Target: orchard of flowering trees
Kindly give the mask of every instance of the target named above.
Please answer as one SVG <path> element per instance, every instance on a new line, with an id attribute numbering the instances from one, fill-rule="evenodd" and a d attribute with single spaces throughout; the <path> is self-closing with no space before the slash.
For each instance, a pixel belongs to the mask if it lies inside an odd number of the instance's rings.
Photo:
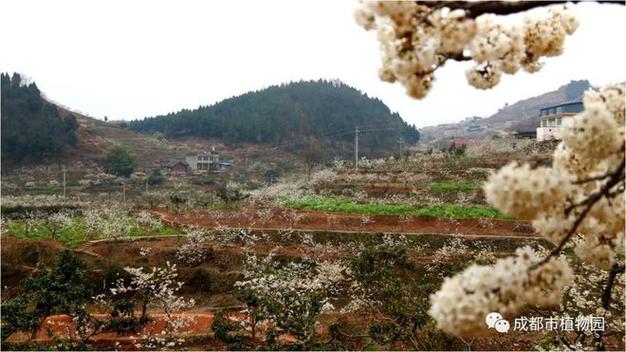
<path id="1" fill-rule="evenodd" d="M 429 313 L 443 331 L 459 336 L 480 335 L 486 333 L 485 316 L 491 312 L 498 312 L 511 319 L 526 308 L 571 306 L 571 302 L 564 302 L 562 297 L 576 291 L 575 266 L 588 269 L 590 265 L 605 272 L 594 276 L 599 291 L 591 301 L 595 314 L 609 319 L 616 310 L 622 318 L 613 327 L 622 338 L 624 334 L 623 307 L 624 245 L 625 115 L 625 88 L 622 83 L 587 92 L 584 97 L 585 110 L 564 124 L 563 140 L 555 150 L 551 167 L 534 167 L 513 162 L 491 175 L 484 187 L 487 201 L 506 214 L 532 220 L 532 224 L 554 247 L 542 254 L 528 247 L 519 248 L 514 256 L 497 260 L 493 265 L 472 265 L 460 273 L 445 280 L 438 292 L 432 295 Z M 358 23 L 366 29 L 377 29 L 382 53 L 381 80 L 402 83 L 410 96 L 424 98 L 433 84 L 435 72 L 449 60 L 474 61 L 475 66 L 467 70 L 468 83 L 480 89 L 492 88 L 497 85 L 503 73 L 513 74 L 522 69 L 532 73 L 541 68 L 541 57 L 561 55 L 566 36 L 574 33 L 579 22 L 562 6 L 553 7 L 545 18 L 528 18 L 520 28 L 498 22 L 496 15 L 509 15 L 547 4 L 540 2 L 438 2 L 362 2 L 355 14 Z M 602 332 L 595 332 L 590 340 L 594 348 L 605 348 Z M 564 337 L 560 342 L 569 348 L 580 348 L 580 341 L 569 341 Z M 564 255 L 567 249 L 573 249 L 575 257 Z"/>
<path id="2" fill-rule="evenodd" d="M 616 84 L 584 93 L 585 110 L 563 123 L 562 141 L 546 143 L 489 135 L 464 148 L 431 145 L 423 149 L 403 150 L 379 159 L 360 158 L 357 171 L 351 161 L 335 160 L 334 166 L 314 173 L 319 155 L 303 155 L 307 167 L 290 174 L 286 171 L 268 178 L 265 167 L 254 173 L 209 173 L 182 177 L 138 170 L 118 197 L 110 189 L 116 177 L 97 172 L 83 178 L 71 184 L 67 196 L 35 193 L 35 184 L 50 184 L 44 191 L 55 192 L 61 179 L 41 180 L 41 168 L 33 168 L 2 185 L 2 319 L 0 323 L 2 349 L 159 349 L 306 350 L 623 349 L 625 332 L 625 131 L 625 85 Z M 377 30 L 382 52 L 381 79 L 401 83 L 412 97 L 424 98 L 448 60 L 466 61 L 468 83 L 482 90 L 496 86 L 502 74 L 538 71 L 544 59 L 562 53 L 567 36 L 574 35 L 578 22 L 561 3 L 533 1 L 420 1 L 416 2 L 361 2 L 355 17 L 364 28 Z M 530 316 L 558 319 L 599 316 L 607 326 L 595 331 L 544 330 L 539 333 L 499 335 L 484 322 L 493 311 L 509 321 Z M 247 110 L 235 102 L 248 99 L 248 123 L 238 131 L 234 119 L 222 132 L 204 126 L 190 134 L 243 141 L 280 140 L 281 131 L 269 131 L 259 138 L 256 117 L 282 111 L 254 112 L 253 92 L 227 101 L 230 111 Z M 204 123 L 218 116 L 219 104 L 189 112 L 134 123 L 133 129 L 144 131 L 194 126 L 193 115 L 204 114 Z M 327 122 L 351 123 L 372 104 L 353 109 L 323 100 L 311 107 L 328 107 Z M 327 82 L 303 83 L 265 89 L 280 107 L 294 99 L 274 92 L 318 93 Z M 107 170 L 117 174 L 130 174 L 134 162 L 127 152 L 113 148 Z M 548 5 L 554 5 L 542 16 L 529 18 L 516 27 L 501 18 Z M 391 133 L 374 145 L 397 144 Z M 301 115 L 298 108 L 280 118 Z"/>

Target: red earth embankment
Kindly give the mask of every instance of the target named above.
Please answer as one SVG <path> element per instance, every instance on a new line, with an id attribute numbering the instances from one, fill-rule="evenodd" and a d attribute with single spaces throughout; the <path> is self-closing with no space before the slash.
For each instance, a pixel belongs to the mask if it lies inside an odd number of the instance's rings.
<path id="1" fill-rule="evenodd" d="M 217 227 L 238 228 L 243 228 L 255 230 L 294 230 L 314 232 L 400 233 L 413 234 L 436 234 L 489 237 L 539 238 L 528 222 L 524 221 L 489 219 L 454 219 L 427 217 L 417 217 L 403 218 L 397 215 L 372 215 L 367 217 L 367 221 L 360 215 L 341 213 L 332 213 L 276 208 L 248 208 L 236 211 L 188 211 L 180 213 L 163 209 L 152 210 L 152 213 L 168 224 L 175 226 L 194 226 L 212 229 Z"/>

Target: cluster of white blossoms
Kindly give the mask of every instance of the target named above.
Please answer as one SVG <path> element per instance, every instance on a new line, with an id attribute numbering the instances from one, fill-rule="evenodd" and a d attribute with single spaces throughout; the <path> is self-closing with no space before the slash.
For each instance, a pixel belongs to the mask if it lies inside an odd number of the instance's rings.
<path id="1" fill-rule="evenodd" d="M 493 266 L 471 266 L 460 274 L 445 281 L 439 292 L 433 295 L 430 313 L 435 319 L 442 330 L 461 336 L 485 331 L 483 319 L 487 313 L 494 311 L 506 315 L 513 315 L 525 306 L 541 306 L 559 304 L 562 292 L 571 279 L 571 271 L 566 261 L 556 257 L 556 251 L 571 245 L 579 258 L 601 269 L 608 270 L 624 266 L 624 225 L 625 221 L 624 166 L 626 140 L 624 136 L 625 85 L 613 85 L 596 92 L 586 92 L 584 100 L 585 110 L 564 123 L 563 140 L 555 151 L 552 167 L 533 167 L 511 163 L 490 176 L 484 187 L 487 202 L 507 214 L 531 220 L 534 227 L 548 240 L 556 245 L 555 251 L 542 260 L 527 250 L 522 251 L 514 258 L 499 259 Z"/>
<path id="2" fill-rule="evenodd" d="M 207 251 L 205 247 L 206 243 L 213 238 L 207 233 L 207 232 L 201 229 L 186 229 L 186 243 L 179 247 L 176 253 L 176 258 L 181 261 L 189 265 L 197 265 L 201 263 L 206 259 Z"/>
<path id="3" fill-rule="evenodd" d="M 535 72 L 541 68 L 540 58 L 562 54 L 565 36 L 573 34 L 578 25 L 578 21 L 565 10 L 553 8 L 545 18 L 526 18 L 522 26 L 516 26 L 496 22 L 494 16 L 487 14 L 474 18 L 464 10 L 431 6 L 427 3 L 421 4 L 411 1 L 362 1 L 355 12 L 355 20 L 367 30 L 376 29 L 382 53 L 382 65 L 379 75 L 382 80 L 390 82 L 399 82 L 405 86 L 408 95 L 417 98 L 424 98 L 431 88 L 434 80 L 434 72 L 448 60 L 474 60 L 475 66 L 466 71 L 467 81 L 476 88 L 487 89 L 498 84 L 503 73 L 513 74 L 523 69 L 529 72 Z"/>
<path id="4" fill-rule="evenodd" d="M 56 207 L 66 207 L 81 208 L 86 207 L 90 204 L 74 199 L 70 199 L 57 195 L 22 195 L 18 196 L 6 195 L 2 194 L 2 203 L 3 207 L 39 207 L 45 206 Z M 4 179 L 2 183 L 3 191 L 5 186 L 5 182 L 8 183 Z"/>
<path id="5" fill-rule="evenodd" d="M 282 265 L 275 260 L 272 252 L 267 257 L 263 258 L 248 254 L 245 263 L 246 267 L 243 273 L 243 280 L 235 282 L 235 287 L 240 290 L 250 292 L 259 299 L 259 302 L 267 302 L 258 308 L 263 312 L 264 319 L 278 325 L 289 325 L 296 321 L 307 324 L 315 324 L 317 316 L 323 312 L 334 310 L 333 301 L 339 298 L 348 296 L 341 293 L 344 287 L 348 286 L 351 274 L 349 267 L 341 261 L 314 261 L 305 259 L 303 262 L 297 263 L 292 262 Z M 308 333 L 310 329 L 303 329 Z"/>
<path id="6" fill-rule="evenodd" d="M 108 206 L 88 208 L 83 213 L 85 226 L 88 233 L 97 235 L 98 237 L 109 238 L 117 238 L 127 236 L 129 236 L 135 225 L 134 219 L 129 216 L 126 210 L 118 207 Z"/>
<path id="7" fill-rule="evenodd" d="M 311 295 L 322 293 L 326 296 L 322 299 L 322 304 L 328 303 L 333 295 L 340 288 L 340 284 L 349 278 L 350 270 L 344 263 L 333 261 L 326 261 L 297 263 L 291 262 L 281 267 L 275 260 L 272 254 L 260 260 L 254 255 L 248 255 L 246 261 L 246 269 L 243 274 L 245 279 L 234 284 L 237 288 L 248 289 L 256 292 L 262 296 L 269 297 L 284 305 L 286 310 L 299 304 L 306 304 L 305 300 Z M 285 297 L 290 293 L 295 293 L 296 297 Z"/>
<path id="8" fill-rule="evenodd" d="M 486 332 L 485 319 L 486 315 L 492 312 L 498 312 L 506 317 L 515 315 L 528 304 L 544 307 L 558 305 L 563 291 L 572 280 L 572 273 L 564 258 L 553 258 L 546 264 L 532 268 L 540 259 L 536 252 L 529 247 L 517 249 L 515 257 L 509 257 L 497 260 L 495 264 L 491 266 L 472 265 L 462 273 L 454 277 L 445 279 L 440 290 L 431 296 L 432 303 L 429 313 L 436 321 L 439 328 L 448 333 L 458 336 L 466 336 L 479 335 Z"/>
<path id="9" fill-rule="evenodd" d="M 135 217 L 136 218 L 136 222 L 140 225 L 151 230 L 155 230 L 161 228 L 162 224 L 160 220 L 155 218 L 150 212 L 144 210 L 137 213 Z"/>
<path id="10" fill-rule="evenodd" d="M 534 218 L 542 209 L 562 204 L 568 192 L 567 188 L 571 181 L 571 175 L 561 173 L 551 168 L 541 167 L 533 169 L 528 164 L 520 165 L 514 162 L 505 166 L 492 176 L 484 187 L 488 202 L 495 205 L 500 210 L 508 215 L 526 218 Z"/>

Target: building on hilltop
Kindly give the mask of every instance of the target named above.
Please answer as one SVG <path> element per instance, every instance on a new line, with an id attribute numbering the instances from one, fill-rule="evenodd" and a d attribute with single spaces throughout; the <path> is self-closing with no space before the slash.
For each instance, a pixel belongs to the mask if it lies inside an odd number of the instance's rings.
<path id="1" fill-rule="evenodd" d="M 579 101 L 575 101 L 552 106 L 551 106 L 540 109 L 540 127 L 537 128 L 537 141 L 554 140 L 561 140 L 561 132 L 563 121 L 575 115 L 583 110 L 583 103 Z"/>

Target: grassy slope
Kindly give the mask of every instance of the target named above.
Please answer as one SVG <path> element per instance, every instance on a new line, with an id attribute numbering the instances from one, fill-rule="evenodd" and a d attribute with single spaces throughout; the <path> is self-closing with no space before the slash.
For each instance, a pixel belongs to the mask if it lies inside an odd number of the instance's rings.
<path id="1" fill-rule="evenodd" d="M 121 128 L 114 123 L 106 122 L 60 108 L 61 113 L 70 114 L 76 116 L 79 123 L 78 133 L 79 137 L 77 148 L 73 151 L 71 156 L 79 159 L 96 161 L 102 158 L 106 151 L 115 145 L 121 145 L 128 149 L 136 158 L 137 163 L 140 168 L 146 168 L 152 166 L 160 161 L 173 158 L 183 158 L 190 150 L 185 144 L 168 141 L 164 139 L 160 140 L 153 136 L 140 134 Z"/>

